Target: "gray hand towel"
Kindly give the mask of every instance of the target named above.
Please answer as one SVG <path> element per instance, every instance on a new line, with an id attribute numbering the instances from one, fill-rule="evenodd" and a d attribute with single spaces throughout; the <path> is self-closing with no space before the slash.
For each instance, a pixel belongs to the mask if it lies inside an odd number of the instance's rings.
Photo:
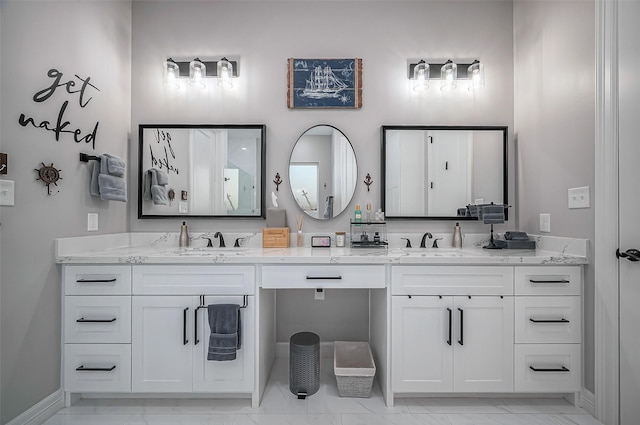
<path id="1" fill-rule="evenodd" d="M 107 170 L 108 174 L 119 177 L 123 177 L 125 173 L 125 164 L 122 159 L 112 155 L 108 154 L 104 154 L 103 157 L 106 157 L 107 161 L 106 162 Z"/>
<path id="2" fill-rule="evenodd" d="M 145 177 L 143 193 L 143 199 L 148 200 L 152 200 L 155 205 L 167 205 L 168 202 L 166 186 L 168 182 L 168 174 L 160 170 L 151 168 L 145 173 Z"/>
<path id="3" fill-rule="evenodd" d="M 208 313 L 208 318 L 211 332 L 209 342 L 207 360 L 224 361 L 236 360 L 236 356 L 237 350 L 241 348 L 241 331 L 240 308 L 238 304 L 212 304 L 207 307 Z"/>
<path id="4" fill-rule="evenodd" d="M 91 178 L 90 183 L 90 195 L 95 196 L 100 196 L 99 182 L 98 179 L 100 172 L 101 164 L 97 161 L 93 161 L 93 165 Z"/>
<path id="5" fill-rule="evenodd" d="M 100 174 L 98 178 L 100 189 L 100 196 L 102 200 L 111 200 L 125 202 L 127 201 L 126 187 L 126 183 L 124 178 L 113 176 L 106 174 Z"/>

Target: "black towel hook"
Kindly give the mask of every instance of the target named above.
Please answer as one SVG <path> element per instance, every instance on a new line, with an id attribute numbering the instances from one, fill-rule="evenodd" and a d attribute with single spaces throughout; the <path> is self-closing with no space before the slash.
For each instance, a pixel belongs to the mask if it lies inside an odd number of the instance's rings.
<path id="1" fill-rule="evenodd" d="M 101 159 L 99 156 L 95 156 L 86 154 L 84 153 L 80 153 L 79 156 L 81 162 L 87 162 L 91 160 L 100 161 Z"/>

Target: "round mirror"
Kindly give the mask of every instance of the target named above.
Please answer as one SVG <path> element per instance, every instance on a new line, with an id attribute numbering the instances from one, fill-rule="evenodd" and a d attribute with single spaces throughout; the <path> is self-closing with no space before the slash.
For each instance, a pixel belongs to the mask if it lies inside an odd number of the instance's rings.
<path id="1" fill-rule="evenodd" d="M 355 191 L 357 176 L 357 166 L 354 150 L 348 138 L 338 129 L 329 125 L 317 125 L 304 132 L 298 139 L 292 151 L 289 166 L 289 177 L 290 187 L 297 204 L 307 215 L 320 220 L 330 219 L 340 214 L 349 204 Z"/>

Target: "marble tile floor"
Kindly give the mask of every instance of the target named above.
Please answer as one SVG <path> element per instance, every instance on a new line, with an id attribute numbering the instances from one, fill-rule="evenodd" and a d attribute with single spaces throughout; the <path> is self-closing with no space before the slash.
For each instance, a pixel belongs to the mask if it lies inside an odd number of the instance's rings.
<path id="1" fill-rule="evenodd" d="M 69 408 L 64 408 L 44 423 L 44 425 L 249 425 L 257 424 L 272 425 L 602 425 L 585 411 L 559 398 L 540 399 L 526 398 L 415 398 L 397 399 L 393 408 L 386 407 L 379 388 L 375 382 L 370 398 L 339 398 L 336 382 L 332 372 L 333 358 L 323 358 L 321 364 L 321 383 L 319 391 L 305 400 L 298 400 L 288 389 L 288 358 L 277 358 L 260 407 L 252 410 L 249 399 L 176 399 L 172 398 L 144 399 L 82 399 Z"/>

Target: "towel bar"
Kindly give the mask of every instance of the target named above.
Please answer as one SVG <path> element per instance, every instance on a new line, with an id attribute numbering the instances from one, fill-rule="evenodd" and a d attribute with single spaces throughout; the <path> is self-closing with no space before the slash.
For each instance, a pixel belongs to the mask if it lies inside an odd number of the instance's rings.
<path id="1" fill-rule="evenodd" d="M 80 160 L 82 162 L 87 162 L 91 160 L 101 161 L 99 156 L 95 156 L 82 153 L 79 154 Z"/>
<path id="2" fill-rule="evenodd" d="M 205 295 L 200 295 L 200 304 L 196 309 L 196 311 L 202 308 L 206 308 L 207 306 L 205 303 Z M 243 295 L 243 304 L 238 308 L 246 308 L 248 305 L 248 295 Z"/>

